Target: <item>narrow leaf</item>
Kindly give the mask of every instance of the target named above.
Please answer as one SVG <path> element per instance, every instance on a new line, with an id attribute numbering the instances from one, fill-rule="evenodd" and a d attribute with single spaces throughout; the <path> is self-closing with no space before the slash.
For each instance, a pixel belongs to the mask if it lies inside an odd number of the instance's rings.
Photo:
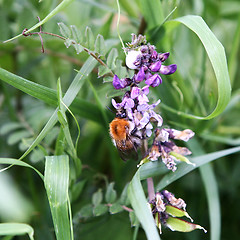
<path id="1" fill-rule="evenodd" d="M 207 231 L 204 228 L 199 225 L 191 223 L 188 222 L 183 220 L 171 217 L 170 217 L 166 220 L 166 224 L 172 231 L 189 232 L 190 232 L 194 230 L 199 229 L 203 230 L 206 234 Z"/>
<path id="2" fill-rule="evenodd" d="M 178 168 L 176 172 L 170 172 L 163 177 L 159 183 L 156 188 L 159 191 L 178 179 L 182 177 L 193 170 L 205 164 L 217 159 L 240 151 L 240 147 L 236 147 L 216 152 L 202 155 L 197 157 L 191 158 L 191 162 L 195 163 L 196 164 L 195 166 L 189 165 L 187 165 L 183 163 L 178 164 L 177 168 Z M 146 177 L 150 177 L 146 174 L 140 176 L 144 178 Z M 149 164 L 148 162 L 146 165 Z M 156 170 L 157 172 L 157 167 Z"/>
<path id="3" fill-rule="evenodd" d="M 109 184 L 106 191 L 105 198 L 107 203 L 111 203 L 115 202 L 117 195 L 116 191 L 114 189 L 114 184 L 113 182 Z"/>
<path id="4" fill-rule="evenodd" d="M 68 212 L 68 196 L 69 174 L 69 161 L 68 156 L 64 155 L 59 156 L 47 156 L 46 159 L 44 181 L 46 190 L 48 198 L 53 220 L 56 236 L 57 240 L 69 240 L 71 239 L 69 215 Z"/>
<path id="5" fill-rule="evenodd" d="M 128 189 L 128 196 L 135 213 L 143 228 L 148 239 L 149 240 L 159 240 L 160 238 L 151 212 L 150 209 L 147 204 L 148 204 L 141 184 L 139 170 L 138 170 L 130 183 Z"/>
<path id="6" fill-rule="evenodd" d="M 164 20 L 163 10 L 161 5 L 161 1 L 157 0 L 145 1 L 147 0 L 139 0 L 139 5 L 142 13 L 147 24 L 148 29 L 151 29 L 162 24 Z"/>
<path id="7" fill-rule="evenodd" d="M 98 205 L 93 208 L 93 212 L 94 216 L 100 216 L 108 212 L 108 207 L 107 206 L 103 204 L 100 204 Z"/>
<path id="8" fill-rule="evenodd" d="M 98 34 L 98 35 L 95 42 L 95 50 L 93 50 L 99 54 L 99 55 L 104 56 L 106 52 L 106 48 L 104 39 L 102 35 Z"/>
<path id="9" fill-rule="evenodd" d="M 112 70 L 116 68 L 116 64 L 115 63 L 116 59 L 118 56 L 118 52 L 116 48 L 113 48 L 108 55 L 107 60 L 107 65 L 111 70 L 112 68 Z"/>
<path id="10" fill-rule="evenodd" d="M 172 112 L 176 113 L 185 117 L 190 118 L 202 120 L 209 119 L 213 118 L 221 114 L 226 107 L 230 99 L 231 92 L 231 88 L 229 76 L 228 72 L 227 63 L 224 47 L 222 45 L 201 17 L 192 15 L 182 17 L 171 21 L 179 22 L 183 24 L 191 30 L 198 36 L 202 43 L 206 51 L 213 68 L 217 80 L 218 92 L 218 99 L 217 104 L 215 108 L 212 113 L 205 117 L 200 116 L 196 116 L 182 112 L 177 111 L 163 104 L 162 106 Z"/>
<path id="11" fill-rule="evenodd" d="M 34 236 L 34 231 L 32 227 L 30 225 L 21 223 L 0 223 L 0 236 L 6 235 L 10 236 L 9 235 L 13 236 L 18 235 L 23 235 L 28 234 L 30 239 L 33 240 L 34 240 L 33 234 Z"/>
<path id="12" fill-rule="evenodd" d="M 0 158 L 0 164 L 15 165 L 25 167 L 26 167 L 33 169 L 43 180 L 43 175 L 35 168 L 29 164 L 24 162 L 17 159 L 9 158 Z"/>
<path id="13" fill-rule="evenodd" d="M 92 50 L 94 46 L 94 38 L 91 28 L 87 27 L 86 28 L 85 32 L 86 42 L 86 46 L 87 48 Z"/>
<path id="14" fill-rule="evenodd" d="M 118 203 L 115 203 L 111 205 L 109 209 L 109 211 L 111 214 L 115 214 L 120 212 L 123 211 L 123 207 Z"/>
<path id="15" fill-rule="evenodd" d="M 92 204 L 95 206 L 99 205 L 102 201 L 103 199 L 102 189 L 99 189 L 98 191 L 93 194 L 92 199 Z"/>
<path id="16" fill-rule="evenodd" d="M 72 37 L 75 41 L 75 42 L 80 44 L 82 42 L 82 38 L 80 32 L 75 25 L 71 25 L 70 28 L 71 29 Z"/>
<path id="17" fill-rule="evenodd" d="M 68 26 L 66 26 L 63 22 L 59 22 L 61 23 L 58 23 L 59 29 L 62 35 L 66 38 L 71 38 L 71 31 Z"/>

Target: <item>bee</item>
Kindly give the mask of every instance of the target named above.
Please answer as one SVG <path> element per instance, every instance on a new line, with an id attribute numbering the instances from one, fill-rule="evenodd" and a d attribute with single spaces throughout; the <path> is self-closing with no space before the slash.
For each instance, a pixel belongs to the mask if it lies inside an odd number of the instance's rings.
<path id="1" fill-rule="evenodd" d="M 137 132 L 134 126 L 134 123 L 126 118 L 126 114 L 124 113 L 116 114 L 116 118 L 110 123 L 109 127 L 110 135 L 112 139 L 114 144 L 117 148 L 120 154 L 120 156 L 124 161 L 127 160 L 131 158 L 138 159 L 137 149 L 141 146 L 141 138 L 135 133 Z"/>

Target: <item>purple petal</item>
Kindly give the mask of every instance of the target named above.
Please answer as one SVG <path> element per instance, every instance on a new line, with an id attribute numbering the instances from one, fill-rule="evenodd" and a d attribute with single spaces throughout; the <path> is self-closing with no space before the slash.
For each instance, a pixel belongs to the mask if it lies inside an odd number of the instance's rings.
<path id="1" fill-rule="evenodd" d="M 131 98 L 134 99 L 139 96 L 141 89 L 137 87 L 133 87 L 131 91 Z"/>
<path id="2" fill-rule="evenodd" d="M 148 97 L 144 94 L 142 94 L 138 96 L 138 99 L 139 105 L 144 104 L 146 104 L 148 101 L 149 103 L 149 101 Z"/>
<path id="3" fill-rule="evenodd" d="M 158 59 L 162 62 L 163 62 L 168 58 L 170 53 L 168 52 L 164 53 L 162 53 L 158 55 Z"/>
<path id="4" fill-rule="evenodd" d="M 149 86 L 147 85 L 142 88 L 142 93 L 146 95 L 148 95 L 149 91 Z"/>
<path id="5" fill-rule="evenodd" d="M 114 75 L 113 80 L 113 85 L 115 89 L 121 89 L 126 87 L 127 85 L 127 83 L 125 79 L 119 79 L 117 75 Z"/>
<path id="6" fill-rule="evenodd" d="M 147 72 L 145 76 L 145 78 L 146 80 L 152 77 L 153 75 L 149 72 Z"/>
<path id="7" fill-rule="evenodd" d="M 152 103 L 152 108 L 155 108 L 161 101 L 159 98 L 153 105 Z"/>
<path id="8" fill-rule="evenodd" d="M 125 104 L 124 108 L 126 109 L 130 109 L 134 107 L 134 103 L 133 99 L 129 98 L 125 100 Z"/>
<path id="9" fill-rule="evenodd" d="M 158 74 L 154 74 L 152 77 L 148 78 L 145 82 L 146 84 L 153 87 L 157 87 L 158 85 L 162 83 L 162 79 L 161 78 Z"/>
<path id="10" fill-rule="evenodd" d="M 144 69 L 142 66 L 139 71 L 135 76 L 135 80 L 136 82 L 140 82 L 144 80 L 145 78 L 145 74 Z"/>
<path id="11" fill-rule="evenodd" d="M 150 65 L 149 69 L 154 72 L 158 72 L 161 67 L 161 61 L 158 61 Z"/>
<path id="12" fill-rule="evenodd" d="M 175 64 L 171 64 L 173 65 L 166 66 L 162 65 L 159 71 L 161 74 L 168 75 L 173 74 L 177 69 L 177 65 Z"/>
<path id="13" fill-rule="evenodd" d="M 152 133 L 152 130 L 150 130 L 154 128 L 153 127 L 151 123 L 148 123 L 146 126 L 146 133 L 147 137 L 150 137 Z"/>
<path id="14" fill-rule="evenodd" d="M 144 112 L 143 116 L 139 123 L 138 129 L 142 129 L 143 128 L 149 123 L 150 119 L 150 117 L 148 113 L 146 112 Z"/>
<path id="15" fill-rule="evenodd" d="M 158 55 L 157 51 L 155 49 L 152 53 L 151 58 L 156 59 Z"/>
<path id="16" fill-rule="evenodd" d="M 149 109 L 149 105 L 147 104 L 141 104 L 143 105 L 138 105 L 137 108 L 138 112 L 148 111 L 147 110 Z"/>
<path id="17" fill-rule="evenodd" d="M 116 102 L 113 98 L 112 100 L 112 104 L 115 109 L 119 109 L 120 105 L 121 104 L 117 103 Z"/>
<path id="18" fill-rule="evenodd" d="M 158 114 L 157 114 L 152 110 L 150 110 L 149 113 L 151 118 L 153 118 L 158 122 L 157 126 L 160 127 L 162 126 L 163 121 L 162 117 Z"/>

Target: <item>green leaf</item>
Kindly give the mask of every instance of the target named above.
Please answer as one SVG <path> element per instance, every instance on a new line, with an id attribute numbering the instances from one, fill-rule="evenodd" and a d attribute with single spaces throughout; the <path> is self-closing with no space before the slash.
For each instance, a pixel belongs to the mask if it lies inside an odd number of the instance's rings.
<path id="1" fill-rule="evenodd" d="M 80 195 L 85 185 L 86 181 L 87 180 L 84 180 L 80 181 L 74 184 L 72 188 L 71 195 L 71 200 L 74 201 L 79 198 Z"/>
<path id="2" fill-rule="evenodd" d="M 71 31 L 68 26 L 67 27 L 64 23 L 60 22 L 59 24 L 58 22 L 59 29 L 62 35 L 66 38 L 71 38 Z"/>
<path id="3" fill-rule="evenodd" d="M 128 196 L 135 213 L 143 228 L 148 239 L 151 240 L 159 240 L 160 238 L 151 212 L 147 204 L 148 204 L 141 184 L 140 181 L 140 177 L 139 170 L 138 170 L 130 183 L 128 189 Z"/>
<path id="4" fill-rule="evenodd" d="M 169 205 L 167 205 L 166 208 L 166 212 L 172 216 L 175 217 L 184 217 L 184 216 L 188 218 L 192 221 L 193 221 L 192 219 L 187 212 L 183 210 L 173 206 Z"/>
<path id="5" fill-rule="evenodd" d="M 57 94 L 55 90 L 46 87 L 23 78 L 7 71 L 1 68 L 0 69 L 0 79 L 20 90 L 36 98 L 41 100 L 50 105 L 57 107 Z M 92 120 L 96 122 L 96 120 L 100 114 L 99 109 L 94 105 L 82 99 L 75 99 L 73 103 L 71 108 L 74 112 L 79 114 L 79 115 Z M 89 59 L 86 63 L 89 67 L 89 69 L 87 70 L 92 70 L 93 68 L 89 66 L 89 61 Z M 78 77 L 81 78 L 81 73 L 79 73 L 75 78 L 75 82 Z M 96 62 L 92 62 L 92 64 L 96 64 Z M 83 79 L 85 78 L 83 75 Z M 82 85 L 81 83 L 80 86 Z"/>
<path id="6" fill-rule="evenodd" d="M 139 0 L 139 5 L 142 13 L 147 24 L 147 28 L 150 29 L 151 29 L 162 24 L 164 20 L 164 16 L 163 11 L 161 4 L 161 1 L 157 0 L 145 1 L 147 0 Z"/>
<path id="7" fill-rule="evenodd" d="M 121 78 L 125 78 L 128 74 L 125 66 L 124 68 L 122 65 L 122 60 L 117 59 L 116 62 L 116 68 L 115 72 L 117 76 L 121 79 Z"/>
<path id="8" fill-rule="evenodd" d="M 0 236 L 6 235 L 10 236 L 9 235 L 13 236 L 18 235 L 23 235 L 28 234 L 30 239 L 33 240 L 34 240 L 33 234 L 34 236 L 34 231 L 32 227 L 30 225 L 21 223 L 0 223 Z"/>
<path id="9" fill-rule="evenodd" d="M 92 199 L 92 204 L 95 206 L 99 205 L 102 201 L 103 199 L 102 189 L 98 189 L 98 191 L 93 194 Z"/>
<path id="10" fill-rule="evenodd" d="M 73 46 L 75 49 L 78 55 L 80 53 L 84 50 L 84 47 L 82 45 L 78 44 L 73 44 Z"/>
<path id="11" fill-rule="evenodd" d="M 15 165 L 19 166 L 26 167 L 33 169 L 41 178 L 43 181 L 43 175 L 35 168 L 29 164 L 26 163 L 17 159 L 9 158 L 0 158 L 0 164 Z M 1 173 L 1 169 L 0 171 Z"/>
<path id="12" fill-rule="evenodd" d="M 207 196 L 208 205 L 210 218 L 210 225 L 211 229 L 210 233 L 211 235 L 211 239 L 218 240 L 222 239 L 221 238 L 221 212 L 220 201 L 219 197 L 217 180 L 216 179 L 212 168 L 210 164 L 206 164 L 206 165 L 200 167 L 200 173 L 201 173 L 205 188 Z"/>
<path id="13" fill-rule="evenodd" d="M 139 223 L 138 219 L 135 214 L 134 211 L 130 211 L 132 212 L 129 212 L 129 216 L 131 224 L 131 227 L 135 227 L 139 225 Z"/>
<path id="14" fill-rule="evenodd" d="M 91 28 L 87 27 L 86 28 L 85 32 L 86 42 L 86 47 L 89 49 L 93 50 L 94 44 L 94 38 Z"/>
<path id="15" fill-rule="evenodd" d="M 166 220 L 166 224 L 172 231 L 189 232 L 190 232 L 194 230 L 199 229 L 203 230 L 206 234 L 207 231 L 204 228 L 199 225 L 191 223 L 188 222 L 183 220 L 171 217 L 170 217 Z"/>
<path id="16" fill-rule="evenodd" d="M 127 183 L 123 190 L 121 195 L 119 201 L 121 205 L 129 205 L 130 201 L 129 203 L 128 194 L 128 185 Z"/>
<path id="17" fill-rule="evenodd" d="M 116 59 L 118 56 L 118 52 L 116 48 L 113 48 L 108 55 L 107 60 L 107 65 L 111 70 L 112 68 L 112 70 L 116 68 L 116 64 L 115 63 Z"/>
<path id="18" fill-rule="evenodd" d="M 12 131 L 23 127 L 23 125 L 17 122 L 8 122 L 10 123 L 5 123 L 5 124 L 1 126 L 0 130 L 0 134 L 3 135 L 4 135 Z"/>
<path id="19" fill-rule="evenodd" d="M 87 204 L 89 205 L 86 205 L 83 207 L 82 208 L 80 211 L 80 216 L 83 218 L 88 218 L 93 216 L 93 206 L 91 204 Z"/>
<path id="20" fill-rule="evenodd" d="M 111 205 L 109 209 L 109 211 L 111 214 L 115 214 L 120 212 L 123 211 L 123 207 L 118 203 L 115 203 Z"/>
<path id="21" fill-rule="evenodd" d="M 57 240 L 71 240 L 71 233 L 70 229 L 71 229 L 69 218 L 68 210 L 68 200 L 69 202 L 68 196 L 69 174 L 69 161 L 68 156 L 64 155 L 59 156 L 46 156 L 45 172 L 44 177 L 44 182 L 48 198 L 53 220 L 56 236 Z"/>
<path id="22" fill-rule="evenodd" d="M 112 71 L 108 68 L 102 65 L 101 64 L 98 68 L 98 77 L 101 77 L 106 74 L 111 72 Z"/>
<path id="23" fill-rule="evenodd" d="M 93 208 L 93 212 L 94 216 L 100 216 L 108 212 L 108 207 L 107 206 L 103 204 L 100 204 L 98 205 Z"/>
<path id="24" fill-rule="evenodd" d="M 22 140 L 20 139 L 26 138 L 32 135 L 31 134 L 31 133 L 25 130 L 20 130 L 22 131 L 18 131 L 11 133 L 12 134 L 8 137 L 7 141 L 9 145 L 12 145 L 18 143 L 20 141 Z"/>
<path id="25" fill-rule="evenodd" d="M 64 43 L 66 47 L 67 48 L 68 48 L 72 45 L 76 45 L 72 43 L 76 43 L 72 41 L 74 40 L 67 38 L 64 42 Z"/>
<path id="26" fill-rule="evenodd" d="M 70 27 L 72 35 L 73 40 L 74 39 L 76 43 L 80 44 L 82 42 L 82 38 L 80 33 L 76 26 L 75 25 L 71 25 Z"/>
<path id="27" fill-rule="evenodd" d="M 112 203 L 116 201 L 117 195 L 116 191 L 114 189 L 114 184 L 113 182 L 111 183 L 107 186 L 106 195 L 105 193 L 105 198 L 107 203 Z"/>
<path id="28" fill-rule="evenodd" d="M 179 22 L 183 24 L 191 30 L 198 36 L 202 43 L 206 51 L 213 68 L 216 77 L 218 89 L 218 99 L 217 104 L 215 108 L 212 113 L 205 117 L 193 115 L 178 111 L 167 106 L 163 104 L 162 105 L 164 108 L 179 115 L 189 118 L 202 120 L 211 119 L 221 114 L 226 107 L 230 99 L 231 92 L 231 88 L 229 76 L 228 72 L 227 63 L 224 47 L 222 45 L 209 28 L 205 22 L 201 17 L 192 15 L 186 16 L 169 21 L 171 23 L 172 21 Z"/>
<path id="29" fill-rule="evenodd" d="M 98 34 L 98 35 L 95 42 L 95 50 L 93 50 L 99 54 L 99 55 L 104 56 L 106 53 L 106 48 L 104 39 L 102 35 Z"/>
<path id="30" fill-rule="evenodd" d="M 201 166 L 212 161 L 220 158 L 240 151 L 240 147 L 235 147 L 225 150 L 223 150 L 212 153 L 202 155 L 197 157 L 191 158 L 191 162 L 195 163 L 196 165 L 195 166 L 189 165 L 184 164 L 186 163 L 181 163 L 177 165 L 177 171 L 173 173 L 174 172 L 170 172 L 163 177 L 156 187 L 157 191 L 159 191 L 178 179 L 182 177 L 188 173 Z M 152 170 L 153 175 L 155 175 L 156 171 L 158 171 L 158 166 L 163 164 L 156 164 L 155 166 L 156 170 Z M 151 177 L 147 174 L 141 174 L 141 179 L 143 179 L 146 177 Z M 145 165 L 149 164 L 148 162 L 147 164 L 143 164 Z"/>

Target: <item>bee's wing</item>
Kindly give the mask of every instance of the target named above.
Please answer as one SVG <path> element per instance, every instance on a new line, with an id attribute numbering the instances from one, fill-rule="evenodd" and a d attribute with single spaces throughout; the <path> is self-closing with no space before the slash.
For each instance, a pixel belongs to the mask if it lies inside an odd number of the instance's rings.
<path id="1" fill-rule="evenodd" d="M 118 148 L 118 151 L 120 156 L 122 160 L 126 161 L 131 159 L 136 160 L 138 160 L 138 154 L 136 150 L 137 149 L 132 148 L 134 149 L 131 149 L 123 151 L 122 150 Z"/>
<path id="2" fill-rule="evenodd" d="M 135 147 L 133 142 L 128 137 L 128 140 L 126 141 L 117 141 L 115 142 L 121 158 L 125 161 L 131 159 L 138 160 L 138 156 L 136 147 Z"/>

